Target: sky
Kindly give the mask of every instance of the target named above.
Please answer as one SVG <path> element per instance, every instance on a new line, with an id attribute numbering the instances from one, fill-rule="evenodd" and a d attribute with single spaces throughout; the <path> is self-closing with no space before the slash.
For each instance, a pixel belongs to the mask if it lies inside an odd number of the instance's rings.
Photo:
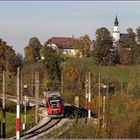
<path id="1" fill-rule="evenodd" d="M 125 33 L 128 27 L 132 27 L 135 32 L 136 28 L 140 26 L 140 1 L 4 1 L 0 1 L 0 38 L 7 42 L 8 45 L 12 46 L 15 51 L 19 53 L 24 54 L 24 49 L 28 44 L 29 39 L 33 37 L 37 37 L 40 41 L 42 45 L 50 38 L 55 36 L 60 37 L 72 37 L 73 35 L 77 38 L 86 34 L 88 34 L 91 40 L 95 40 L 95 32 L 98 28 L 102 27 L 106 27 L 112 35 L 114 22 L 116 14 L 118 16 L 120 32 Z"/>

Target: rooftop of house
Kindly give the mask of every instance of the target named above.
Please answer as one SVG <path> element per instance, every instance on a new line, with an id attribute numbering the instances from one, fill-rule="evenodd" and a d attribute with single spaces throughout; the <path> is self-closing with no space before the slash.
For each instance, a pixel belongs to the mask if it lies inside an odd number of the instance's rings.
<path id="1" fill-rule="evenodd" d="M 78 40 L 72 37 L 53 37 L 49 39 L 48 43 L 51 44 L 55 44 L 61 49 L 75 49 L 76 43 Z"/>

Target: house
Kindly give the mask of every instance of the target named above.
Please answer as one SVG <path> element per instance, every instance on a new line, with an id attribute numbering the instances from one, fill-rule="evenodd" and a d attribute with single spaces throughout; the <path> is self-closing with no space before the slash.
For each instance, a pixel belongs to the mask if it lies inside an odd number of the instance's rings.
<path id="1" fill-rule="evenodd" d="M 63 52 L 61 53 L 69 55 L 73 56 L 76 56 L 79 51 L 80 50 L 76 49 L 76 43 L 79 41 L 73 37 L 53 37 L 49 39 L 47 45 L 48 47 L 52 47 L 52 48 L 57 50 L 58 51 Z"/>

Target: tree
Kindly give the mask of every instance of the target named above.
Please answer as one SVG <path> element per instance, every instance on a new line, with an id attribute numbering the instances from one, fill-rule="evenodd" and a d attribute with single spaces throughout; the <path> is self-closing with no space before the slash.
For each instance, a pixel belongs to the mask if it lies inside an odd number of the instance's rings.
<path id="1" fill-rule="evenodd" d="M 138 59 L 138 64 L 140 64 L 140 25 L 136 30 L 137 35 L 136 33 L 137 40 L 136 44 L 137 42 L 137 46 L 138 50 L 137 48 L 138 53 L 138 57 L 137 61 Z"/>
<path id="2" fill-rule="evenodd" d="M 137 35 L 137 42 L 140 46 L 140 26 L 136 29 Z"/>
<path id="3" fill-rule="evenodd" d="M 129 48 L 128 49 L 126 43 L 122 42 L 120 42 L 120 63 L 123 65 L 128 65 L 132 64 L 131 52 Z"/>
<path id="4" fill-rule="evenodd" d="M 139 60 L 140 59 L 139 56 L 140 52 L 139 45 L 137 43 L 136 38 L 136 34 L 134 33 L 132 28 L 127 28 L 127 37 L 126 41 L 121 41 L 120 44 L 120 60 L 121 64 L 130 65 L 136 64 L 140 63 Z"/>
<path id="5" fill-rule="evenodd" d="M 88 35 L 85 35 L 81 37 L 78 39 L 78 42 L 76 42 L 76 47 L 79 51 L 82 56 L 89 56 L 90 52 L 90 47 L 91 41 Z"/>
<path id="6" fill-rule="evenodd" d="M 45 46 L 46 50 L 46 56 L 44 61 L 46 62 L 44 64 L 46 65 L 49 78 L 53 81 L 56 80 L 60 80 L 61 76 L 60 63 L 61 65 L 62 59 L 63 58 L 61 58 L 59 53 L 55 50 L 49 47 Z"/>
<path id="7" fill-rule="evenodd" d="M 135 36 L 136 37 L 135 33 L 134 33 L 132 28 L 127 28 L 128 38 L 128 43 L 129 47 L 131 47 L 132 48 L 134 44 L 135 46 L 136 42 Z"/>
<path id="8" fill-rule="evenodd" d="M 113 46 L 113 41 L 110 33 L 107 28 L 103 27 L 97 29 L 95 34 L 96 36 L 96 37 L 94 52 L 93 54 L 97 64 L 101 64 L 106 65 L 110 63 L 110 61 L 111 63 L 113 58 L 112 54 Z"/>
<path id="9" fill-rule="evenodd" d="M 39 52 L 40 54 L 41 59 L 45 59 L 46 55 L 46 48 L 42 46 Z"/>
<path id="10" fill-rule="evenodd" d="M 131 54 L 132 64 L 136 64 L 137 62 L 138 54 L 138 50 L 136 42 L 136 34 L 134 33 L 132 28 L 128 28 L 127 30 L 128 34 L 128 48 L 130 48 Z"/>
<path id="11" fill-rule="evenodd" d="M 89 56 L 90 52 L 90 49 L 91 41 L 88 35 L 87 34 L 82 37 L 82 38 L 84 46 L 84 52 L 86 56 Z"/>
<path id="12" fill-rule="evenodd" d="M 83 56 L 84 54 L 84 44 L 82 39 L 80 37 L 76 43 L 75 42 L 76 49 L 80 50 L 79 51 L 79 54 L 76 55 L 80 56 Z"/>
<path id="13" fill-rule="evenodd" d="M 0 40 L 0 62 L 1 70 L 6 70 L 8 72 L 16 72 L 17 65 L 18 66 L 19 66 L 18 59 L 18 58 L 15 52 L 11 46 L 7 45 L 7 43 L 1 39 Z"/>
<path id="14" fill-rule="evenodd" d="M 28 47 L 27 45 L 25 49 L 24 48 L 25 56 L 25 61 L 32 62 L 38 62 L 36 61 L 40 60 L 40 54 L 39 50 L 40 50 L 42 46 L 38 38 L 34 37 L 30 39 L 28 43 Z"/>
<path id="15" fill-rule="evenodd" d="M 22 54 L 18 53 L 17 53 L 16 57 L 17 55 L 17 66 L 21 67 L 23 62 L 23 58 Z"/>

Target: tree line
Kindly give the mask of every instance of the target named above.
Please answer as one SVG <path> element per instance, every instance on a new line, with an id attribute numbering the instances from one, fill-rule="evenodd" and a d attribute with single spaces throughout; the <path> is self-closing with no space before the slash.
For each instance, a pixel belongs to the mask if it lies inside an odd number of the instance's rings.
<path id="1" fill-rule="evenodd" d="M 88 57 L 92 57 L 96 64 L 101 65 L 113 65 L 117 64 L 128 65 L 140 64 L 140 27 L 137 28 L 135 33 L 132 28 L 128 28 L 127 31 L 126 41 L 120 40 L 118 43 L 119 48 L 114 47 L 113 40 L 113 39 L 110 32 L 109 31 L 106 27 L 102 27 L 97 29 L 95 33 L 96 38 L 93 42 L 88 35 L 85 35 L 76 39 L 78 40 L 75 45 L 78 50 L 77 56 Z M 43 45 L 42 45 L 37 37 L 33 37 L 29 39 L 28 44 L 24 49 L 24 59 L 22 55 L 18 53 L 16 54 L 12 46 L 7 45 L 7 43 L 1 39 L 0 40 L 0 70 L 7 70 L 12 73 L 15 74 L 16 72 L 16 68 L 19 66 L 26 69 L 25 71 L 27 72 L 30 70 L 27 70 L 27 65 L 41 65 L 36 67 L 34 70 L 36 69 L 43 68 L 41 67 L 47 68 L 47 72 L 50 79 L 54 80 L 55 79 L 60 80 L 61 75 L 60 73 L 61 69 L 60 66 L 61 62 L 65 60 L 65 59 L 60 51 L 55 50 L 50 47 L 47 46 L 48 44 L 47 40 Z"/>
<path id="2" fill-rule="evenodd" d="M 128 28 L 127 31 L 127 33 L 125 39 L 121 40 L 114 46 L 113 41 L 113 39 L 110 33 L 107 28 L 103 27 L 102 27 L 98 29 L 97 29 L 95 34 L 96 36 L 96 40 L 93 47 L 94 47 L 94 49 L 92 55 L 95 59 L 95 61 L 97 64 L 106 65 L 120 64 L 123 65 L 130 65 L 139 64 L 140 62 L 140 27 L 137 28 L 135 34 L 132 28 Z"/>

